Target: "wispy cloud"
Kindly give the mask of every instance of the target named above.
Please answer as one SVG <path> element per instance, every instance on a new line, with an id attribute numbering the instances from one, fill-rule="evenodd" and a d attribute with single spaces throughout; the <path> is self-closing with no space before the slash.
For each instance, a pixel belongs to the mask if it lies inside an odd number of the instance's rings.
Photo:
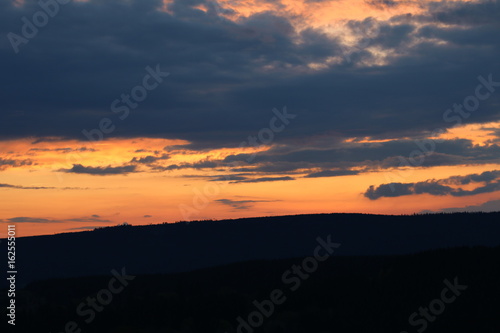
<path id="1" fill-rule="evenodd" d="M 56 189 L 61 190 L 88 190 L 92 188 L 74 187 L 57 187 L 37 186 L 28 186 L 14 185 L 10 184 L 0 183 L 0 188 L 20 189 L 25 190 L 52 190 Z M 91 189 L 95 189 L 97 188 L 93 188 Z"/>
<path id="2" fill-rule="evenodd" d="M 78 148 L 32 148 L 28 151 L 33 152 L 57 152 L 62 153 L 81 152 L 94 152 L 97 150 L 93 148 L 82 147 Z"/>
<path id="3" fill-rule="evenodd" d="M 43 217 L 16 217 L 5 219 L 0 219 L 0 222 L 7 223 L 43 223 L 47 224 L 52 223 L 78 222 L 96 222 L 107 223 L 112 222 L 111 220 L 95 218 L 94 215 L 91 217 L 74 218 L 68 219 L 54 219 Z"/>
<path id="4" fill-rule="evenodd" d="M 329 177 L 335 177 L 349 175 L 355 175 L 359 174 L 359 171 L 351 170 L 323 170 L 323 171 L 312 173 L 304 177 L 308 178 L 312 178 Z"/>
<path id="5" fill-rule="evenodd" d="M 264 177 L 252 179 L 239 180 L 230 182 L 231 183 L 256 183 L 267 182 L 284 181 L 288 181 L 295 180 L 295 178 L 287 176 L 283 176 L 285 177 Z"/>
<path id="6" fill-rule="evenodd" d="M 215 200 L 215 201 L 220 203 L 231 207 L 237 210 L 242 210 L 251 208 L 255 203 L 266 202 L 275 202 L 278 200 L 242 200 L 222 199 L 217 199 L 219 200 Z"/>
<path id="7" fill-rule="evenodd" d="M 14 159 L 4 158 L 0 157 L 0 171 L 4 170 L 11 167 L 13 168 L 27 166 L 36 165 L 36 164 L 33 160 L 29 159 L 24 159 L 18 160 L 20 159 Z"/>
<path id="8" fill-rule="evenodd" d="M 160 156 L 147 155 L 149 156 L 142 157 L 138 157 L 140 158 L 135 157 L 129 162 L 131 163 L 150 164 L 151 164 L 156 162 L 160 160 L 166 160 L 170 159 L 170 156 L 168 154 L 164 154 Z"/>

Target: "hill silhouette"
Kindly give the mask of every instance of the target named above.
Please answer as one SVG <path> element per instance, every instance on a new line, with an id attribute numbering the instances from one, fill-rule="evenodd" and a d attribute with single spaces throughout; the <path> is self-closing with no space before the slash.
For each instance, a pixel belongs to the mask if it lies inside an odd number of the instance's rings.
<path id="1" fill-rule="evenodd" d="M 21 288 L 31 282 L 47 279 L 107 275 L 111 270 L 126 267 L 128 272 L 135 274 L 162 274 L 183 272 L 253 260 L 274 260 L 309 256 L 319 237 L 331 235 L 332 241 L 342 245 L 335 253 L 339 256 L 366 256 L 411 254 L 427 250 L 465 246 L 500 246 L 500 212 L 492 213 L 465 213 L 406 215 L 400 216 L 360 214 L 326 214 L 249 218 L 232 220 L 188 222 L 143 226 L 125 226 L 102 228 L 93 231 L 21 238 L 17 239 L 17 262 L 22 265 L 17 282 Z M 0 246 L 5 247 L 7 242 L 2 242 Z"/>

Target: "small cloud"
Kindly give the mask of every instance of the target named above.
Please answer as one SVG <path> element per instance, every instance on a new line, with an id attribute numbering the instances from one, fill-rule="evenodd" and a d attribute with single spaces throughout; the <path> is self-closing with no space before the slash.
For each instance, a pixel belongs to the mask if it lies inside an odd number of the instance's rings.
<path id="1" fill-rule="evenodd" d="M 1 157 L 0 158 L 0 170 L 4 170 L 8 168 L 20 167 L 27 166 L 36 165 L 36 163 L 29 159 L 18 160 L 14 159 L 5 159 Z"/>
<path id="2" fill-rule="evenodd" d="M 0 188 L 23 189 L 21 190 L 51 190 L 55 189 L 64 190 L 87 190 L 91 188 L 70 187 L 61 187 L 63 188 L 56 187 L 36 186 L 28 186 L 14 185 L 10 184 L 0 183 Z"/>
<path id="3" fill-rule="evenodd" d="M 170 155 L 166 154 L 161 155 L 163 156 L 154 156 L 150 155 L 143 157 L 139 158 L 135 157 L 129 162 L 132 163 L 149 164 L 157 162 L 159 160 L 166 160 L 170 159 Z"/>
<path id="4" fill-rule="evenodd" d="M 35 144 L 46 142 L 58 142 L 70 140 L 73 138 L 65 137 L 40 137 L 42 138 L 38 138 L 34 141 L 30 143 Z"/>
<path id="5" fill-rule="evenodd" d="M 229 182 L 232 183 L 254 183 L 267 182 L 282 181 L 286 181 L 295 180 L 295 178 L 287 176 L 283 177 L 264 177 L 253 179 L 248 179 L 236 181 Z"/>
<path id="6" fill-rule="evenodd" d="M 70 169 L 60 169 L 59 171 L 70 173 L 97 175 L 103 176 L 106 175 L 115 175 L 126 174 L 136 172 L 136 165 L 127 165 L 116 167 L 106 166 L 108 167 L 98 167 L 84 166 L 80 164 L 73 164 L 73 167 Z"/>
<path id="7" fill-rule="evenodd" d="M 219 200 L 215 200 L 215 201 L 220 203 L 231 207 L 238 210 L 248 209 L 252 207 L 255 203 L 264 202 L 275 202 L 278 200 L 242 200 L 222 199 L 217 199 Z"/>
<path id="8" fill-rule="evenodd" d="M 232 175 L 225 175 L 223 176 L 217 176 L 214 178 L 210 179 L 210 181 L 230 181 L 234 182 L 239 181 L 244 181 L 248 179 L 248 178 L 244 176 Z"/>
<path id="9" fill-rule="evenodd" d="M 9 223 L 53 223 L 76 222 L 99 222 L 108 223 L 113 221 L 102 219 L 97 218 L 93 216 L 91 217 L 87 217 L 67 219 L 54 219 L 34 217 L 15 217 L 3 220 L 0 220 L 0 222 Z"/>
<path id="10" fill-rule="evenodd" d="M 351 175 L 355 175 L 359 174 L 359 171 L 349 170 L 323 170 L 323 171 L 312 173 L 304 177 L 307 178 L 312 178 L 329 177 L 333 177 Z"/>
<path id="11" fill-rule="evenodd" d="M 65 221 L 60 220 L 52 220 L 44 218 L 21 217 L 13 217 L 15 218 L 10 218 L 5 220 L 1 220 L 1 222 L 8 223 L 61 223 Z"/>
<path id="12" fill-rule="evenodd" d="M 104 219 L 100 219 L 93 217 L 89 217 L 91 218 L 79 218 L 69 219 L 66 221 L 71 222 L 113 222 L 110 220 Z"/>
<path id="13" fill-rule="evenodd" d="M 145 215 L 142 217 L 146 218 L 150 218 L 153 216 L 151 215 Z"/>

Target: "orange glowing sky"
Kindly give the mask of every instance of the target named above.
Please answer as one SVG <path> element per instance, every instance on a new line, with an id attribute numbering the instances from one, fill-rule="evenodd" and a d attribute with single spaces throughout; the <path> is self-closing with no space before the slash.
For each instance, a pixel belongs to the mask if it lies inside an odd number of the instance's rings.
<path id="1" fill-rule="evenodd" d="M 144 224 L 186 220 L 332 212 L 389 213 L 393 214 L 412 213 L 427 210 L 437 211 L 443 208 L 477 205 L 498 198 L 498 192 L 481 194 L 471 197 L 435 197 L 427 195 L 393 198 L 383 198 L 376 201 L 369 200 L 362 195 L 369 184 L 388 183 L 387 179 L 404 182 L 414 182 L 425 181 L 430 178 L 443 179 L 453 176 L 475 174 L 499 168 L 496 164 L 444 166 L 426 168 L 374 169 L 358 175 L 318 178 L 302 178 L 307 172 L 295 174 L 296 180 L 255 183 L 240 183 L 232 184 L 227 181 L 207 181 L 204 176 L 225 175 L 225 171 L 221 169 L 186 169 L 166 171 L 156 171 L 140 166 L 139 172 L 106 176 L 66 173 L 60 170 L 70 168 L 75 164 L 97 167 L 124 165 L 133 159 L 148 156 L 161 156 L 172 147 L 170 158 L 157 164 L 163 166 L 209 160 L 219 160 L 231 154 L 247 152 L 252 149 L 220 149 L 201 153 L 178 149 L 186 141 L 159 139 L 112 139 L 92 143 L 73 140 L 33 143 L 33 138 L 0 142 L 0 159 L 30 161 L 25 165 L 4 168 L 0 174 L 0 184 L 15 184 L 18 188 L 2 188 L 2 216 L 5 220 L 16 217 L 27 217 L 26 222 L 18 223 L 19 235 L 47 234 L 123 223 Z M 440 137 L 473 139 L 476 145 L 486 145 L 495 137 L 491 135 L 492 128 L 500 128 L 500 122 L 482 125 L 473 125 L 456 128 Z M 347 138 L 343 141 L 347 145 L 360 145 L 371 142 L 368 138 L 353 144 L 354 138 Z M 235 203 L 234 207 L 221 203 L 220 199 L 228 199 Z M 41 219 L 35 223 L 30 223 L 28 218 Z M 272 176 L 289 176 L 285 173 Z"/>
<path id="2" fill-rule="evenodd" d="M 489 190 L 467 195 L 433 195 L 426 193 L 396 196 L 382 195 L 372 200 L 365 195 L 369 187 L 396 182 L 404 184 L 424 183 L 444 185 L 451 176 L 467 176 L 500 171 L 498 159 L 483 157 L 498 148 L 500 128 L 498 117 L 491 117 L 490 121 L 475 122 L 464 120 L 463 125 L 449 129 L 437 137 L 413 133 L 401 134 L 398 138 L 352 137 L 339 134 L 335 131 L 283 140 L 252 148 L 222 148 L 190 149 L 192 142 L 181 139 L 162 139 L 160 134 L 149 137 L 125 135 L 93 142 L 62 137 L 30 136 L 0 139 L 0 223 L 17 224 L 18 236 L 25 236 L 84 230 L 127 222 L 134 225 L 188 220 L 313 213 L 348 212 L 387 214 L 402 214 L 479 206 L 500 200 L 499 190 Z M 288 36 L 294 45 L 308 45 L 303 32 L 318 31 L 346 47 L 358 45 L 365 38 L 377 38 L 378 31 L 357 31 L 354 22 L 385 21 L 389 27 L 426 12 L 431 1 L 396 0 L 392 2 L 359 0 L 308 1 L 302 0 L 220 0 L 192 6 L 201 14 L 208 15 L 215 10 L 217 19 L 234 24 L 244 23 L 260 14 L 270 13 L 286 19 L 293 28 L 274 20 L 271 27 L 257 25 L 254 29 L 271 29 Z M 397 156 L 408 156 L 412 152 L 406 150 L 378 159 L 368 157 L 328 164 L 303 163 L 300 167 L 285 169 L 284 164 L 297 162 L 285 158 L 308 153 L 334 151 L 355 155 L 356 151 L 384 148 L 384 144 L 394 143 L 395 147 L 411 146 L 413 141 L 427 139 L 455 142 L 468 141 L 463 146 L 470 150 L 485 151 L 485 155 L 467 155 L 431 154 L 428 158 L 436 163 L 425 167 L 396 165 Z M 321 73 L 345 61 L 345 53 L 316 58 L 304 56 L 306 65 L 294 59 L 285 64 L 273 61 L 259 63 L 260 59 L 250 59 L 258 65 L 249 72 L 260 74 L 281 75 L 286 79 L 298 73 L 305 76 Z M 398 57 L 405 54 L 405 46 L 396 52 L 394 47 L 366 46 L 372 57 L 352 64 L 352 68 L 374 68 L 370 75 L 382 70 Z M 253 81 L 241 83 L 229 75 L 218 85 L 209 83 L 201 87 L 185 87 L 196 96 L 224 96 L 226 90 L 252 87 Z M 450 185 L 454 190 L 471 191 L 482 186 L 494 185 L 497 179 Z M 264 159 L 254 163 L 239 163 L 238 154 L 257 154 Z M 174 15 L 173 0 L 164 0 L 164 7 L 159 10 L 162 15 Z M 133 58 L 141 52 L 117 46 L 113 51 Z M 449 44 L 432 36 L 425 38 L 429 45 L 440 46 Z M 272 34 L 257 37 L 266 46 L 276 41 Z M 25 113 L 16 109 L 7 116 L 15 121 Z M 222 61 L 215 54 L 213 60 L 222 63 L 224 74 L 232 59 Z M 178 72 L 188 72 L 189 65 L 183 63 Z M 196 57 L 196 52 L 182 53 L 181 57 Z M 326 170 L 339 175 L 317 176 Z M 18 0 L 15 8 L 22 8 L 26 2 Z M 440 22 L 435 24 L 446 29 L 450 23 Z M 382 110 L 376 117 L 388 117 Z M 460 65 L 448 62 L 450 69 Z M 248 48 L 259 49 L 260 44 L 252 45 Z M 72 114 L 86 113 L 81 108 Z M 454 161 L 440 164 L 440 159 Z M 164 109 L 174 108 L 166 102 Z M 420 35 L 413 43 L 424 40 Z M 204 107 L 193 103 L 193 109 Z M 94 1 L 79 1 L 80 5 Z M 456 3 L 449 0 L 440 4 Z M 310 100 L 311 109 L 316 101 Z M 440 111 L 444 105 L 436 105 Z M 230 32 L 236 36 L 240 31 Z M 224 179 L 228 175 L 235 178 Z"/>

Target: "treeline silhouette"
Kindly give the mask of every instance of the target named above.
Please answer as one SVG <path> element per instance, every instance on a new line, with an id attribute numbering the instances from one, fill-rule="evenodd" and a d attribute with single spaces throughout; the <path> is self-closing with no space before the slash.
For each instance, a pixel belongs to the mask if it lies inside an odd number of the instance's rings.
<path id="1" fill-rule="evenodd" d="M 316 245 L 316 238 L 331 235 L 333 241 L 342 244 L 336 255 L 346 256 L 388 255 L 409 254 L 434 249 L 465 246 L 500 246 L 500 212 L 494 213 L 465 213 L 412 215 L 322 214 L 248 218 L 232 220 L 184 222 L 142 226 L 130 226 L 126 224 L 116 227 L 106 227 L 91 231 L 44 236 L 17 238 L 16 259 L 22 265 L 17 282 L 20 287 L 32 282 L 45 279 L 105 275 L 113 269 L 124 267 L 133 274 L 162 274 L 183 272 L 253 260 L 270 260 L 302 257 L 310 255 Z M 2 253 L 6 253 L 6 242 L 1 242 Z M 1 281 L 0 287 L 4 287 L 7 281 Z"/>

